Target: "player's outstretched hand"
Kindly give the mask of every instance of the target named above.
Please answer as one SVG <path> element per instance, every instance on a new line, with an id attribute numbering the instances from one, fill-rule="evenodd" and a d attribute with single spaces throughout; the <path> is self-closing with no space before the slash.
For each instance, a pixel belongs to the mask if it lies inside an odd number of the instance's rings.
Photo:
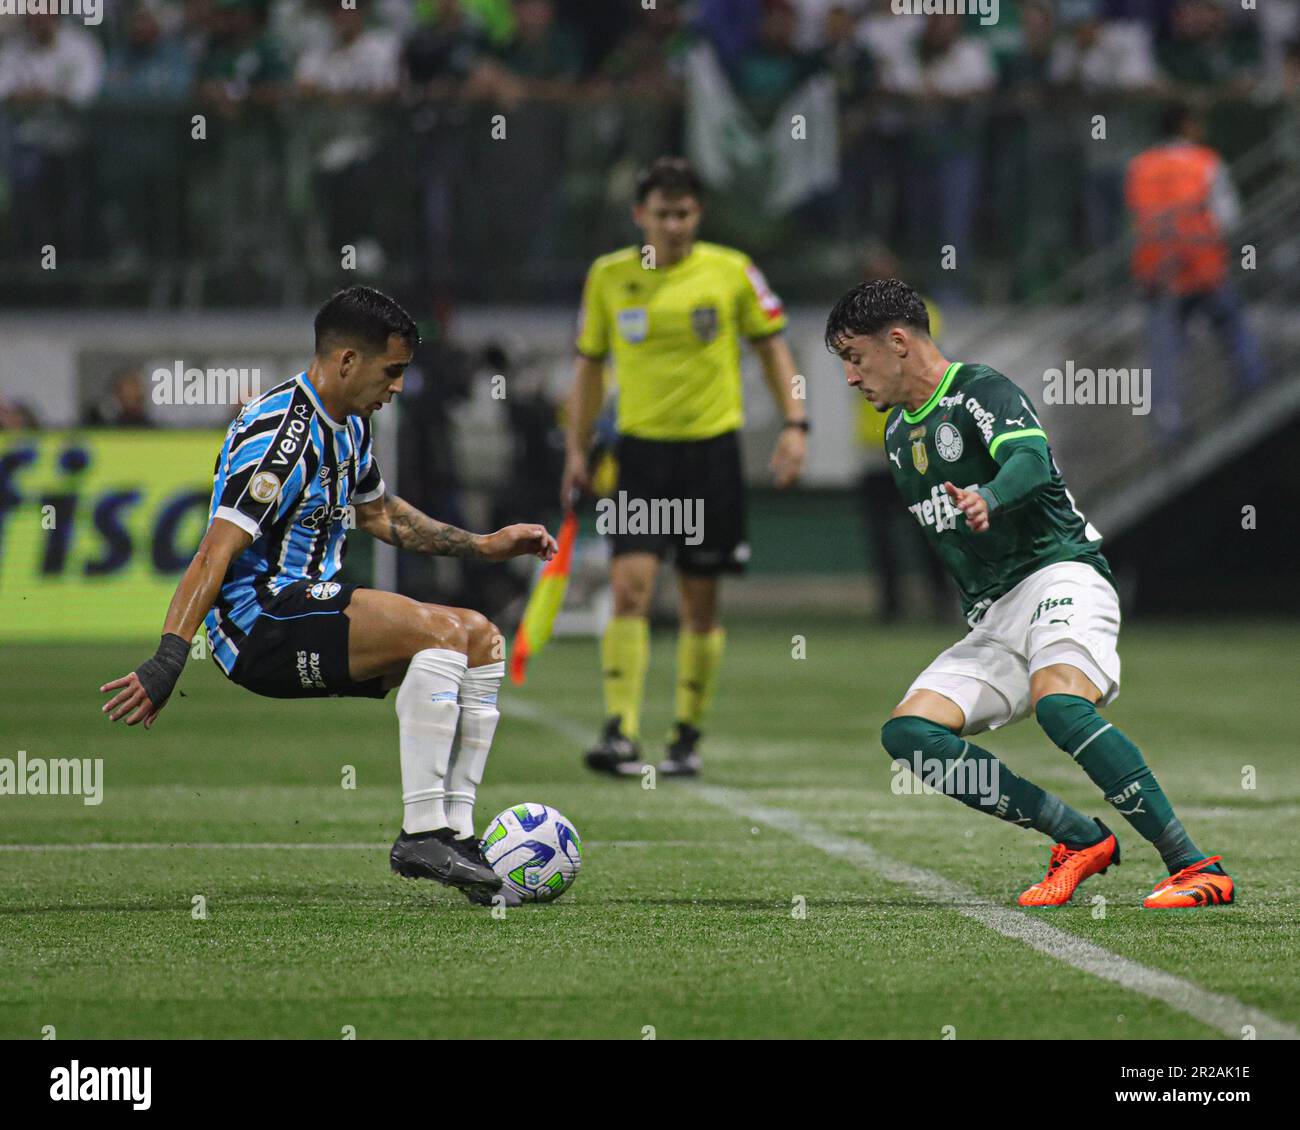
<path id="1" fill-rule="evenodd" d="M 558 547 L 555 539 L 542 525 L 517 524 L 506 527 L 491 534 L 483 535 L 480 542 L 480 558 L 487 561 L 503 561 L 519 556 L 534 555 L 545 561 L 549 561 L 557 551 Z"/>
<path id="2" fill-rule="evenodd" d="M 141 683 L 135 671 L 101 686 L 101 693 L 115 691 L 119 692 L 102 707 L 102 712 L 108 714 L 109 720 L 115 722 L 125 717 L 128 727 L 142 722 L 148 730 L 165 704 L 167 699 L 156 705 L 152 702 Z"/>
<path id="3" fill-rule="evenodd" d="M 989 513 L 987 500 L 976 491 L 957 488 L 950 482 L 944 481 L 943 487 L 952 502 L 965 516 L 968 527 L 975 533 L 986 532 L 989 527 Z"/>

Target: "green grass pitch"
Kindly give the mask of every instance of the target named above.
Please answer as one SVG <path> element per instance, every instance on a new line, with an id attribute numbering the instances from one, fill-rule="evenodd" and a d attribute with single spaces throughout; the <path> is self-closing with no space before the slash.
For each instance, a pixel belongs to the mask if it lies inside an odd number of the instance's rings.
<path id="1" fill-rule="evenodd" d="M 974 1038 L 1221 1038 L 1230 1034 L 1169 999 L 1156 999 L 1047 955 L 982 923 L 963 898 L 1005 906 L 1046 867 L 1046 842 L 937 796 L 894 795 L 877 728 L 914 673 L 957 634 L 937 627 L 876 628 L 788 616 L 733 625 L 701 783 L 601 780 L 580 767 L 580 742 L 601 720 L 594 642 L 558 641 L 536 662 L 527 686 L 503 690 L 504 718 L 479 802 L 479 826 L 506 805 L 533 799 L 560 808 L 580 829 L 587 853 L 576 886 L 555 904 L 492 915 L 445 888 L 392 877 L 386 855 L 400 816 L 395 714 L 389 701 L 270 702 L 228 685 L 210 663 L 191 663 L 178 695 L 151 733 L 111 726 L 99 715 L 97 686 L 143 658 L 138 646 L 5 647 L 0 657 L 0 756 L 104 758 L 104 803 L 91 807 L 72 797 L 0 797 L 0 1038 L 37 1038 L 52 1024 L 60 1038 L 217 1037 L 357 1038 L 463 1037 L 829 1037 Z M 1102 803 L 1085 776 L 1029 722 L 984 740 L 1018 770 L 1112 823 L 1123 843 L 1124 865 L 1087 882 L 1071 907 L 1028 915 L 1117 955 L 1265 1013 L 1285 1031 L 1300 1025 L 1296 840 L 1300 795 L 1293 693 L 1300 676 L 1294 631 L 1282 625 L 1137 625 L 1123 635 L 1124 693 L 1107 714 L 1141 745 L 1196 841 L 1224 857 L 1242 886 L 1235 908 L 1160 914 L 1140 910 L 1140 900 L 1162 872 L 1156 854 Z M 822 850 L 815 830 L 957 883 L 971 895 L 938 900 L 846 853 Z M 657 740 L 670 723 L 672 637 L 655 636 L 646 735 Z M 812 835 L 753 818 L 754 809 L 778 810 Z M 794 634 L 806 637 L 806 659 L 791 658 Z M 345 766 L 355 767 L 356 788 L 342 788 Z"/>

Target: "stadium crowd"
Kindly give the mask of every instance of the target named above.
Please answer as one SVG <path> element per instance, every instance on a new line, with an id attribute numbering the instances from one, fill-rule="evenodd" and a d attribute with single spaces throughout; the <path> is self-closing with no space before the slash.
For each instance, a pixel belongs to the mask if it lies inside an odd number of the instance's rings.
<path id="1" fill-rule="evenodd" d="M 937 225 L 944 242 L 963 247 L 980 237 L 982 200 L 999 200 L 991 242 L 1015 264 L 1011 293 L 1029 294 L 1069 256 L 1117 237 L 1123 230 L 1122 174 L 1125 163 L 1153 138 L 1161 98 L 1293 107 L 1300 102 L 1300 4 L 1282 0 L 1250 7 L 1219 0 L 1002 0 L 996 18 L 895 14 L 903 0 L 607 0 L 358 0 L 346 8 L 340 0 L 131 0 L 104 6 L 104 23 L 90 28 L 69 15 L 8 17 L 0 28 L 0 260 L 26 260 L 48 244 L 125 269 L 170 257 L 285 260 L 267 215 L 304 182 L 320 216 L 304 222 L 303 246 L 356 245 L 364 267 L 401 253 L 415 216 L 427 259 L 494 262 L 487 248 L 457 243 L 458 183 L 482 173 L 463 130 L 472 106 L 521 115 L 536 139 L 528 158 L 531 234 L 504 233 L 527 246 L 527 260 L 552 270 L 568 229 L 605 241 L 612 228 L 572 221 L 581 203 L 613 194 L 612 171 L 681 145 L 696 88 L 692 59 L 706 46 L 753 122 L 770 124 L 791 96 L 817 78 L 833 85 L 838 151 L 835 185 L 792 209 L 794 224 L 764 228 L 739 200 L 727 236 L 743 228 L 751 245 L 770 254 L 786 238 L 877 238 L 907 258 L 930 248 Z M 192 109 L 238 126 L 198 185 L 179 192 L 177 166 L 193 181 L 195 162 L 169 153 L 156 124 L 160 116 Z M 1104 107 L 1120 144 L 1089 148 L 1078 143 L 1087 119 L 1062 109 L 1083 98 L 1078 115 Z M 413 158 L 394 157 L 384 132 L 399 107 Z M 293 113 L 296 147 L 271 138 L 267 115 Z M 381 196 L 411 167 L 409 198 Z M 497 216 L 517 211 L 508 199 L 489 211 Z M 485 219 L 478 242 L 501 234 Z M 178 194 L 193 215 L 173 215 Z M 219 232 L 205 246 L 195 227 Z M 291 171 L 301 149 L 307 174 Z M 277 176 L 248 169 L 284 165 Z M 373 216 L 382 197 L 388 219 Z"/>
<path id="2" fill-rule="evenodd" d="M 873 91 L 967 97 L 1039 82 L 1119 89 L 1175 84 L 1187 87 L 1280 88 L 1299 33 L 1295 3 L 1246 5 L 1206 0 L 1005 0 L 987 25 L 977 12 L 954 21 L 911 18 L 902 0 L 692 0 L 521 0 L 335 0 L 136 0 L 106 7 L 104 23 L 87 28 L 74 18 L 45 15 L 12 17 L 0 24 L 0 98 L 13 99 L 182 99 L 195 92 L 219 101 L 356 94 L 384 97 L 409 92 L 496 98 L 505 103 L 590 93 L 609 86 L 664 92 L 680 78 L 679 58 L 692 38 L 709 41 L 755 107 L 786 92 L 809 70 L 829 69 L 847 98 L 861 98 Z"/>

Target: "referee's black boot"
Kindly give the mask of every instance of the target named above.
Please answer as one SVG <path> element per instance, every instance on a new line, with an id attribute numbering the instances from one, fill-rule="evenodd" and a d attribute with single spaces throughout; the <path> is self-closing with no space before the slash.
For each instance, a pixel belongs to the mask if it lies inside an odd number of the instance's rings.
<path id="1" fill-rule="evenodd" d="M 615 716 L 608 719 L 601 737 L 595 745 L 585 753 L 586 766 L 596 771 L 620 776 L 638 776 L 643 768 L 639 743 L 621 733 L 621 717 Z"/>
<path id="2" fill-rule="evenodd" d="M 667 749 L 667 757 L 658 765 L 658 773 L 663 776 L 676 777 L 691 777 L 698 776 L 703 765 L 697 748 L 701 735 L 699 729 L 687 723 L 677 721 L 673 738 Z"/>
<path id="3" fill-rule="evenodd" d="M 390 864 L 393 871 L 405 878 L 426 878 L 477 895 L 489 897 L 501 889 L 502 880 L 484 861 L 480 862 L 470 857 L 456 844 L 454 831 L 448 827 L 428 832 L 409 834 L 403 830 L 393 845 L 390 855 Z"/>

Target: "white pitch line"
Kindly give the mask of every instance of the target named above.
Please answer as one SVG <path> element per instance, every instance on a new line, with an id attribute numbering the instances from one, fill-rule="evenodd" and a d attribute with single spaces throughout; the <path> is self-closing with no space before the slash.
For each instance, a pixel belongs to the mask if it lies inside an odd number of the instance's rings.
<path id="1" fill-rule="evenodd" d="M 934 872 L 884 856 L 865 842 L 849 839 L 818 827 L 790 810 L 769 807 L 750 800 L 738 791 L 709 786 L 697 786 L 692 793 L 733 815 L 772 827 L 830 856 L 844 860 L 911 891 L 916 895 L 971 919 L 1008 938 L 1018 940 L 1049 957 L 1186 1014 L 1232 1038 L 1241 1039 L 1245 1025 L 1253 1026 L 1258 1038 L 1300 1040 L 1300 1030 L 1234 998 L 1202 988 L 1192 982 L 1125 957 L 1020 911 L 1004 907 Z"/>
<path id="2" fill-rule="evenodd" d="M 1023 912 L 1002 906 L 932 871 L 885 856 L 867 844 L 820 828 L 791 811 L 761 805 L 735 790 L 695 784 L 689 793 L 727 812 L 776 829 L 832 857 L 842 859 L 912 891 L 917 896 L 965 916 L 1006 937 L 1017 940 L 1060 962 L 1187 1014 L 1231 1038 L 1240 1039 L 1247 1024 L 1253 1027 L 1258 1038 L 1300 1040 L 1300 1029 L 1226 995 L 1209 991 L 1187 980 L 1129 959 Z M 505 712 L 540 724 L 567 739 L 583 741 L 587 732 L 565 718 L 552 716 L 534 703 L 512 698 Z"/>

